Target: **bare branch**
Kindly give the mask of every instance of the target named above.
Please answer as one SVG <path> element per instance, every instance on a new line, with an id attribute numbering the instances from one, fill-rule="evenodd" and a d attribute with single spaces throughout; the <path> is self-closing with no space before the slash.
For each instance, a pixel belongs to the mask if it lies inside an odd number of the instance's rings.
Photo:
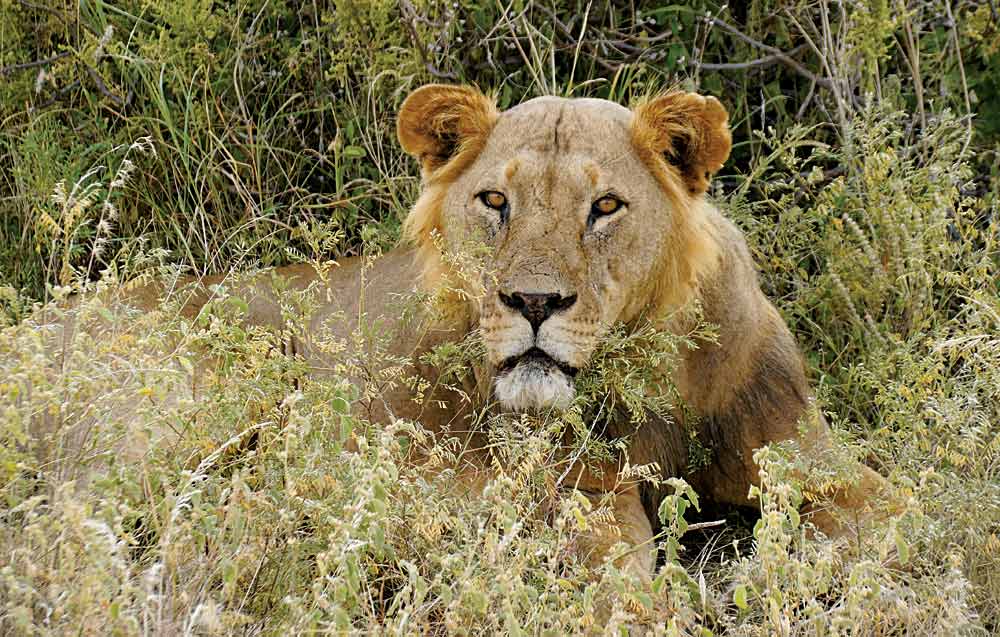
<path id="1" fill-rule="evenodd" d="M 26 0 L 16 0 L 19 4 L 26 8 L 49 13 L 59 19 L 64 24 L 68 24 L 65 16 L 62 12 L 50 7 L 30 2 Z"/>
<path id="2" fill-rule="evenodd" d="M 81 81 L 78 79 L 72 82 L 68 85 L 58 90 L 55 95 L 41 104 L 30 108 L 28 113 L 34 113 L 42 110 L 53 104 L 67 94 L 81 85 Z"/>
<path id="3" fill-rule="evenodd" d="M 424 66 L 431 75 L 440 79 L 446 79 L 453 80 L 457 79 L 457 75 L 453 73 L 439 70 L 428 58 L 426 50 L 417 33 L 415 23 L 419 16 L 414 6 L 407 0 L 400 0 L 399 6 L 403 17 L 403 22 L 419 55 Z"/>
<path id="4" fill-rule="evenodd" d="M 46 65 L 70 55 L 71 51 L 64 51 L 64 52 L 54 55 L 48 58 L 25 63 L 9 65 L 0 69 L 0 78 L 14 72 L 33 68 Z"/>
<path id="5" fill-rule="evenodd" d="M 721 526 L 726 524 L 726 520 L 718 520 L 714 521 L 709 521 L 697 523 L 692 523 L 687 526 L 687 531 L 699 530 Z"/>
<path id="6" fill-rule="evenodd" d="M 120 106 L 124 104 L 124 100 L 119 96 L 111 92 L 99 74 L 92 68 L 88 67 L 87 70 L 89 75 L 94 82 L 96 87 L 101 94 L 111 100 L 115 105 Z"/>
<path id="7" fill-rule="evenodd" d="M 817 75 L 792 58 L 789 54 L 775 47 L 763 43 L 747 35 L 720 19 L 712 17 L 707 17 L 703 20 L 712 26 L 716 26 L 734 35 L 754 47 L 769 53 L 774 59 L 820 86 L 828 90 L 835 90 L 831 80 Z"/>
<path id="8" fill-rule="evenodd" d="M 782 57 L 786 57 L 794 55 L 802 51 L 807 45 L 799 45 L 798 47 L 786 53 L 768 55 L 757 59 L 745 62 L 729 63 L 712 63 L 700 62 L 693 59 L 689 61 L 689 65 L 696 66 L 701 69 L 714 71 L 723 70 L 743 70 L 770 66 L 774 64 L 783 62 Z"/>

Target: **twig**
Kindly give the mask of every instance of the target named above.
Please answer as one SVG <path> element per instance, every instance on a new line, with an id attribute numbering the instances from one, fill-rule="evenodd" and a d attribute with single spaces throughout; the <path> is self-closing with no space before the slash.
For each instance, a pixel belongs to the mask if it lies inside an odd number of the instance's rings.
<path id="1" fill-rule="evenodd" d="M 819 178 L 814 181 L 808 181 L 813 175 L 814 170 L 806 170 L 790 175 L 790 179 L 778 179 L 766 181 L 752 181 L 752 187 L 756 190 L 766 192 L 773 188 L 794 188 L 798 182 L 807 182 L 796 189 L 793 200 L 797 203 L 807 196 L 806 186 L 820 186 L 826 184 L 835 179 L 846 174 L 846 169 L 843 165 L 823 170 Z M 723 184 L 724 188 L 737 188 L 740 181 L 747 183 L 746 177 L 737 175 L 715 177 L 714 180 Z M 730 182 L 734 185 L 729 186 Z"/>
<path id="2" fill-rule="evenodd" d="M 48 100 L 37 106 L 34 106 L 29 109 L 29 113 L 35 113 L 53 104 L 71 91 L 77 88 L 81 85 L 81 81 L 78 79 L 72 82 L 68 85 L 58 90 L 54 96 Z"/>
<path id="3" fill-rule="evenodd" d="M 428 58 L 427 53 L 420 39 L 416 30 L 415 24 L 418 14 L 414 6 L 407 0 L 400 0 L 400 8 L 403 15 L 403 23 L 406 27 L 421 60 L 424 66 L 431 75 L 440 79 L 446 79 L 453 80 L 457 79 L 457 75 L 453 73 L 439 70 Z"/>
<path id="4" fill-rule="evenodd" d="M 64 25 L 68 24 L 65 16 L 62 12 L 50 7 L 29 2 L 26 0 L 17 0 L 18 3 L 27 8 L 46 12 L 58 18 Z"/>
<path id="5" fill-rule="evenodd" d="M 769 53 L 779 62 L 822 87 L 828 90 L 834 91 L 833 82 L 829 79 L 817 75 L 789 56 L 789 54 L 777 48 L 763 43 L 747 35 L 720 19 L 712 17 L 707 17 L 703 20 L 709 24 L 724 29 L 754 47 Z"/>
<path id="6" fill-rule="evenodd" d="M 836 63 L 831 61 L 834 47 L 825 3 L 820 4 L 820 14 L 822 25 L 822 32 L 812 24 L 817 39 L 822 43 L 822 49 L 818 46 L 804 25 L 800 23 L 789 9 L 785 8 L 784 13 L 788 18 L 798 29 L 801 35 L 817 57 L 829 78 L 838 78 L 834 68 Z M 843 82 L 839 80 L 828 79 L 829 84 L 825 86 L 833 96 L 837 109 L 837 118 L 842 136 L 846 141 L 847 113 L 842 86 Z M 826 109 L 821 100 L 818 105 L 826 114 Z M 849 89 L 845 93 L 850 94 Z"/>
<path id="7" fill-rule="evenodd" d="M 967 151 L 973 136 L 973 125 L 972 121 L 973 115 L 969 90 L 963 60 L 960 41 L 958 36 L 956 23 L 951 6 L 951 0 L 946 0 L 945 7 L 950 25 L 949 25 L 955 48 L 963 91 L 963 96 L 967 114 L 967 135 L 962 150 L 963 157 Z"/>
<path id="8" fill-rule="evenodd" d="M 920 69 L 920 65 L 919 50 L 913 32 L 908 16 L 903 22 L 905 37 L 904 58 L 910 70 L 914 83 L 915 96 L 922 129 L 926 129 L 927 123 L 924 105 L 924 89 Z"/>
<path id="9" fill-rule="evenodd" d="M 47 58 L 25 63 L 9 65 L 0 69 L 0 78 L 14 72 L 42 66 L 53 62 L 68 56 L 72 52 L 68 51 L 63 52 Z"/>
<path id="10" fill-rule="evenodd" d="M 726 524 L 726 520 L 715 520 L 717 521 L 712 521 L 696 523 L 689 524 L 686 531 L 699 530 L 721 526 Z"/>
<path id="11" fill-rule="evenodd" d="M 743 70 L 769 66 L 783 61 L 781 57 L 794 55 L 802 51 L 807 46 L 803 44 L 786 53 L 778 54 L 772 54 L 753 60 L 745 62 L 729 63 L 712 63 L 700 62 L 693 59 L 689 61 L 689 65 L 696 66 L 701 69 L 714 71 L 723 70 Z"/>
<path id="12" fill-rule="evenodd" d="M 800 121 L 803 117 L 808 106 L 811 102 L 813 98 L 815 93 L 816 83 L 811 81 L 809 90 L 806 96 L 797 112 L 796 119 Z"/>
<path id="13" fill-rule="evenodd" d="M 99 74 L 94 69 L 87 67 L 88 74 L 94 82 L 96 87 L 101 94 L 112 101 L 117 106 L 122 106 L 125 102 L 121 97 L 111 92 Z"/>

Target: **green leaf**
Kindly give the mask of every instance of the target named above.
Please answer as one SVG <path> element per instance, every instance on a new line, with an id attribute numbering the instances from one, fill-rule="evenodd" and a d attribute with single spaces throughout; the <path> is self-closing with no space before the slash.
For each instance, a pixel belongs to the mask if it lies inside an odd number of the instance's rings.
<path id="1" fill-rule="evenodd" d="M 350 407 L 349 402 L 345 398 L 338 396 L 331 400 L 330 405 L 334 412 L 338 414 L 345 415 L 349 413 Z"/>
<path id="2" fill-rule="evenodd" d="M 651 584 L 651 589 L 654 594 L 660 594 L 663 590 L 666 583 L 666 574 L 664 573 L 656 577 Z"/>
<path id="3" fill-rule="evenodd" d="M 637 591 L 633 593 L 633 598 L 639 602 L 644 608 L 649 609 L 653 609 L 653 601 L 651 597 L 646 593 L 641 591 Z"/>
<path id="4" fill-rule="evenodd" d="M 898 531 L 895 534 L 895 545 L 900 564 L 904 565 L 908 563 L 910 552 L 908 544 L 903 537 Z"/>
<path id="5" fill-rule="evenodd" d="M 179 355 L 177 358 L 178 361 L 188 374 L 194 374 L 194 367 L 190 360 L 187 357 Z"/>
<path id="6" fill-rule="evenodd" d="M 745 610 L 748 608 L 747 597 L 747 591 L 745 585 L 738 585 L 734 592 L 734 602 L 740 610 Z"/>

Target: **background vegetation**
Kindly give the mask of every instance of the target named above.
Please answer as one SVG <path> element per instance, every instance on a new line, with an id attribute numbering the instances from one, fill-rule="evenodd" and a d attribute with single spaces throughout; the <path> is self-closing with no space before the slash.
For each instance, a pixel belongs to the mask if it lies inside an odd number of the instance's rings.
<path id="1" fill-rule="evenodd" d="M 222 2 L 207 0 L 0 0 L 0 305 L 3 309 L 0 380 L 0 629 L 17 634 L 105 633 L 358 632 L 601 632 L 635 624 L 679 634 L 994 634 L 1000 630 L 1000 203 L 1000 19 L 991 0 L 754 0 L 747 3 L 518 0 L 265 0 Z M 504 472 L 484 502 L 468 503 L 404 463 L 407 445 L 427 444 L 417 423 L 374 429 L 346 414 L 348 405 L 401 379 L 386 378 L 361 391 L 334 379 L 288 383 L 302 374 L 295 359 L 266 354 L 274 335 L 235 328 L 225 303 L 195 323 L 167 313 L 137 318 L 108 344 L 78 341 L 77 355 L 49 374 L 39 329 L 26 319 L 35 303 L 105 277 L 109 282 L 153 271 L 223 272 L 379 251 L 391 246 L 418 187 L 416 167 L 395 144 L 394 112 L 409 91 L 427 81 L 472 82 L 497 93 L 504 108 L 539 93 L 604 97 L 624 102 L 674 83 L 717 95 L 731 109 L 734 156 L 715 183 L 715 200 L 747 233 L 766 288 L 803 344 L 823 405 L 852 451 L 890 478 L 906 503 L 906 513 L 849 548 L 805 539 L 793 506 L 804 485 L 786 477 L 793 460 L 775 449 L 761 453 L 766 474 L 759 521 L 752 532 L 731 515 L 726 526 L 686 531 L 695 498 L 680 485 L 665 510 L 664 557 L 651 591 L 607 565 L 593 573 L 572 559 L 573 538 L 608 512 L 571 498 L 557 499 L 549 516 L 539 515 L 559 427 L 574 426 L 573 415 L 552 422 L 504 421 L 493 427 Z M 108 456 L 120 424 L 107 414 L 136 394 L 149 397 L 148 422 L 196 422 L 181 447 L 156 451 L 141 465 Z M 183 349 L 211 342 L 228 363 L 208 384 L 213 406 L 157 401 L 184 365 Z M 63 438 L 31 439 L 26 424 L 40 413 L 57 413 L 66 432 L 85 428 L 88 454 L 42 453 Z M 80 462 L 99 462 L 106 469 L 84 498 L 63 482 Z M 181 343 L 170 357 L 106 362 L 119 346 L 154 352 L 165 341 Z M 363 442 L 357 455 L 341 448 L 350 430 Z M 809 479 L 821 485 L 828 469 L 812 466 Z M 615 599 L 610 617 L 596 600 Z"/>

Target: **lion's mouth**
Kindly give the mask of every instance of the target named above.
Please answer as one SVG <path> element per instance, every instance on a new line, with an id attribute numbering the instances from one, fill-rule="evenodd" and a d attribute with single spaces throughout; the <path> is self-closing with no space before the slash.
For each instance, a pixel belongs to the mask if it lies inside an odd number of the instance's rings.
<path id="1" fill-rule="evenodd" d="M 568 364 L 554 358 L 538 347 L 532 347 L 519 355 L 509 357 L 502 362 L 498 368 L 498 374 L 502 374 L 512 370 L 523 362 L 535 362 L 543 366 L 556 368 L 571 378 L 575 377 L 579 370 Z"/>

